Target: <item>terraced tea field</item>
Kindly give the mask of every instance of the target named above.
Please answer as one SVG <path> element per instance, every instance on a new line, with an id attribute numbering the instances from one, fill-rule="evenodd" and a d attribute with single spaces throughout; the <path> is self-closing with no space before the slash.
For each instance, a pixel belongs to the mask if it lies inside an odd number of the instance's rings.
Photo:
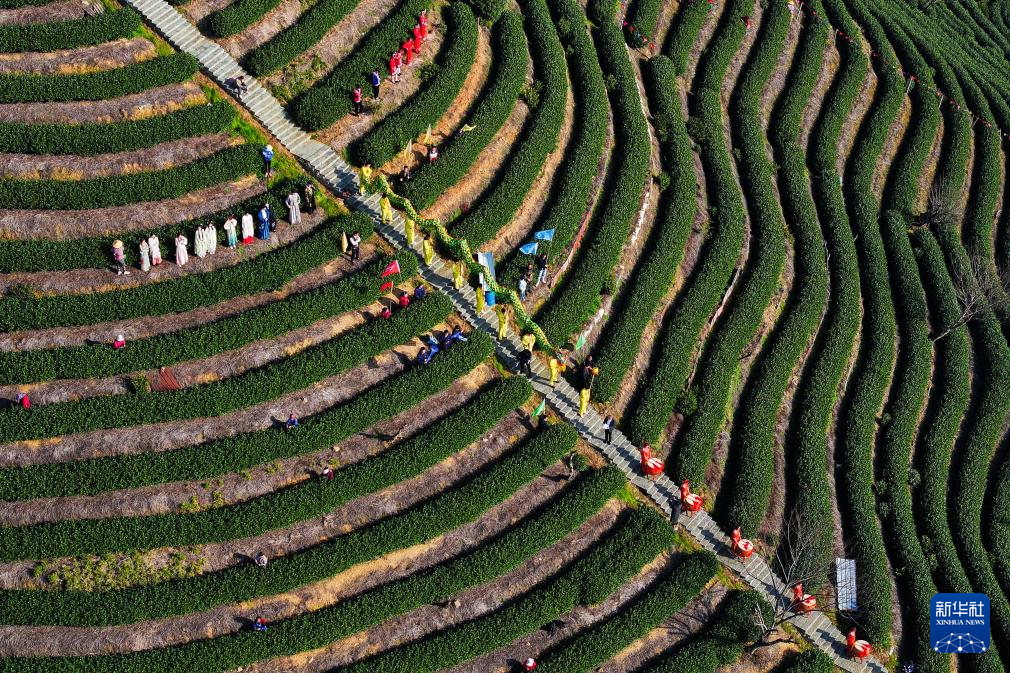
<path id="1" fill-rule="evenodd" d="M 0 0 L 0 570 L 0 673 L 400 673 L 537 671 L 551 673 L 828 673 L 835 670 L 999 673 L 1010 668 L 1010 196 L 1010 2 L 999 0 Z M 991 642 L 984 653 L 941 654 L 929 633 L 934 593 L 984 593 L 989 597 Z"/>

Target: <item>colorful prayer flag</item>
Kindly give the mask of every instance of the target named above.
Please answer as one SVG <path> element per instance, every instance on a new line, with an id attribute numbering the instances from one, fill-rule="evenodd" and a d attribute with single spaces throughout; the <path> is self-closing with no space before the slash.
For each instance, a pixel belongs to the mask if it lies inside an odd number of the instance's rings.
<path id="1" fill-rule="evenodd" d="M 536 254 L 538 243 L 535 241 L 524 245 L 519 248 L 521 252 L 525 254 L 532 255 Z"/>
<path id="2" fill-rule="evenodd" d="M 385 292 L 393 288 L 393 283 L 392 281 L 388 281 L 384 283 L 383 283 L 380 288 L 380 292 Z"/>
<path id="3" fill-rule="evenodd" d="M 545 397 L 532 413 L 532 418 L 536 418 L 543 414 L 545 410 L 546 406 L 546 399 Z"/>
<path id="4" fill-rule="evenodd" d="M 552 241 L 554 237 L 555 229 L 549 229 L 536 232 L 533 238 L 538 241 Z"/>
<path id="5" fill-rule="evenodd" d="M 398 260 L 394 260 L 388 264 L 382 274 L 380 278 L 385 278 L 391 275 L 400 273 L 400 268 Z"/>

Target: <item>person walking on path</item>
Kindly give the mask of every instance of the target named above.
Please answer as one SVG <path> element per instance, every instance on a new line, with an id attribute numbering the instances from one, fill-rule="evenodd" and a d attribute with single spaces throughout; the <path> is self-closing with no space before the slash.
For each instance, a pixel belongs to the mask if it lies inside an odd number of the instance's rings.
<path id="1" fill-rule="evenodd" d="M 162 262 L 162 256 L 160 246 L 160 240 L 156 235 L 152 234 L 147 240 L 150 248 L 152 266 L 159 266 Z"/>
<path id="2" fill-rule="evenodd" d="M 206 230 L 207 232 L 207 250 L 210 255 L 215 255 L 216 253 L 218 242 L 218 238 L 217 229 L 213 222 L 208 223 Z"/>
<path id="3" fill-rule="evenodd" d="M 269 240 L 270 236 L 270 216 L 268 208 L 265 203 L 264 206 L 258 211 L 257 218 L 258 222 L 257 231 L 257 237 L 263 240 Z"/>
<path id="4" fill-rule="evenodd" d="M 548 258 L 546 253 L 541 253 L 536 257 L 536 262 L 538 270 L 538 274 L 536 283 L 537 287 L 546 281 L 548 267 Z"/>
<path id="5" fill-rule="evenodd" d="M 113 257 L 116 265 L 117 275 L 130 275 L 130 271 L 126 267 L 124 245 L 121 240 L 115 240 L 112 247 Z"/>
<path id="6" fill-rule="evenodd" d="M 383 224 L 391 224 L 393 220 L 391 203 L 388 197 L 384 195 L 381 197 L 379 202 L 381 215 L 381 220 Z"/>
<path id="7" fill-rule="evenodd" d="M 502 304 L 496 304 L 495 309 L 498 319 L 498 340 L 504 340 L 507 334 L 508 320 L 508 313 L 506 305 Z"/>
<path id="8" fill-rule="evenodd" d="M 360 252 L 361 236 L 359 231 L 355 231 L 350 238 L 349 241 L 351 256 L 351 261 L 354 262 L 360 258 Z"/>
<path id="9" fill-rule="evenodd" d="M 395 84 L 399 81 L 397 70 L 398 70 L 400 63 L 400 52 L 398 50 L 393 52 L 388 61 L 389 75 L 391 82 Z"/>
<path id="10" fill-rule="evenodd" d="M 373 91 L 373 98 L 379 99 L 380 93 L 381 77 L 377 69 L 372 71 L 371 76 L 371 83 Z"/>
<path id="11" fill-rule="evenodd" d="M 356 85 L 353 89 L 351 95 L 353 107 L 353 114 L 358 115 L 363 112 L 362 95 L 362 90 L 360 85 Z"/>
<path id="12" fill-rule="evenodd" d="M 519 373 L 525 374 L 528 378 L 532 378 L 533 374 L 531 366 L 531 362 L 533 355 L 531 351 L 527 349 L 523 349 L 519 354 L 517 358 Z"/>
<path id="13" fill-rule="evenodd" d="M 527 292 L 528 284 L 526 277 L 521 277 L 517 284 L 520 301 L 525 301 Z"/>
<path id="14" fill-rule="evenodd" d="M 419 23 L 414 26 L 412 33 L 413 35 L 413 48 L 416 53 L 420 54 L 422 39 L 422 31 Z"/>
<path id="15" fill-rule="evenodd" d="M 306 184 L 304 191 L 305 211 L 311 215 L 316 210 L 316 203 L 315 188 L 311 182 Z"/>
<path id="16" fill-rule="evenodd" d="M 599 373 L 599 369 L 595 366 L 591 355 L 585 359 L 582 371 L 582 386 L 580 390 L 580 417 L 585 415 L 589 404 L 592 386 L 596 377 Z"/>
<path id="17" fill-rule="evenodd" d="M 237 222 L 234 216 L 230 216 L 224 223 L 223 227 L 226 234 L 227 246 L 234 249 L 237 245 L 237 234 L 236 232 Z"/>
<path id="18" fill-rule="evenodd" d="M 151 249 L 148 240 L 142 238 L 139 247 L 141 266 L 141 270 L 145 272 L 149 272 L 151 268 Z"/>
<path id="19" fill-rule="evenodd" d="M 427 9 L 423 9 L 420 14 L 418 23 L 420 27 L 422 41 L 426 41 L 428 36 L 429 22 L 427 14 Z"/>
<path id="20" fill-rule="evenodd" d="M 413 219 L 405 216 L 404 218 L 405 236 L 408 246 L 413 247 L 415 235 L 415 223 Z"/>
<path id="21" fill-rule="evenodd" d="M 533 352 L 536 344 L 536 336 L 531 332 L 526 332 L 521 338 L 521 343 L 524 349 L 528 350 Z"/>
<path id="22" fill-rule="evenodd" d="M 554 352 L 549 359 L 550 380 L 549 383 L 552 388 L 555 388 L 560 372 L 564 372 L 565 368 L 563 359 L 559 352 Z"/>
<path id="23" fill-rule="evenodd" d="M 175 254 L 176 264 L 181 267 L 185 265 L 188 261 L 188 249 L 187 251 L 188 240 L 186 236 L 181 232 L 175 240 L 176 249 Z"/>
<path id="24" fill-rule="evenodd" d="M 430 266 L 432 264 L 434 253 L 433 244 L 431 240 L 430 234 L 426 234 L 422 242 L 422 251 L 425 264 Z"/>
<path id="25" fill-rule="evenodd" d="M 452 271 L 453 287 L 457 290 L 461 289 L 463 285 L 463 263 L 458 261 L 452 265 Z"/>
<path id="26" fill-rule="evenodd" d="M 275 154 L 273 147 L 268 143 L 264 148 L 261 153 L 264 163 L 264 170 L 266 177 L 270 178 L 273 174 L 272 162 L 274 158 Z"/>
<path id="27" fill-rule="evenodd" d="M 293 225 L 301 224 L 302 220 L 301 213 L 301 197 L 296 190 L 294 191 L 285 198 L 285 204 L 289 211 L 288 221 Z"/>
<path id="28" fill-rule="evenodd" d="M 408 67 L 412 65 L 413 55 L 413 39 L 408 37 L 401 46 L 401 50 L 403 51 L 404 55 L 404 64 Z"/>
<path id="29" fill-rule="evenodd" d="M 613 416 L 608 414 L 604 419 L 602 426 L 604 433 L 605 442 L 608 444 L 612 444 L 612 436 L 615 420 Z"/>

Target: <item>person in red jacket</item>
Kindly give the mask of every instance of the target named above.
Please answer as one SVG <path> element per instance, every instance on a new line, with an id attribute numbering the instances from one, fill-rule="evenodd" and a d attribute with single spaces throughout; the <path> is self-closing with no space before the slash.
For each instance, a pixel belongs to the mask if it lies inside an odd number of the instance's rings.
<path id="1" fill-rule="evenodd" d="M 537 668 L 537 664 L 535 660 L 531 657 L 525 660 L 522 667 L 524 671 L 528 672 L 533 671 Z"/>
<path id="2" fill-rule="evenodd" d="M 357 115 L 363 112 L 362 95 L 362 90 L 360 85 L 356 85 L 352 92 L 353 113 Z"/>
<path id="3" fill-rule="evenodd" d="M 427 11 L 425 8 L 420 14 L 418 23 L 420 25 L 422 41 L 424 41 L 427 39 L 428 31 L 428 22 Z"/>
<path id="4" fill-rule="evenodd" d="M 412 64 L 413 50 L 413 41 L 410 37 L 402 44 L 401 48 L 405 55 L 405 65 L 409 66 Z"/>
<path id="5" fill-rule="evenodd" d="M 401 309 L 408 307 L 410 303 L 410 299 L 407 293 L 403 291 L 399 298 L 398 303 Z"/>
<path id="6" fill-rule="evenodd" d="M 413 47 L 415 52 L 420 53 L 421 46 L 422 40 L 422 33 L 421 29 L 420 24 L 415 24 L 413 31 Z"/>
<path id="7" fill-rule="evenodd" d="M 400 50 L 394 52 L 389 61 L 390 75 L 391 80 L 394 84 L 399 82 L 401 73 L 402 53 Z"/>

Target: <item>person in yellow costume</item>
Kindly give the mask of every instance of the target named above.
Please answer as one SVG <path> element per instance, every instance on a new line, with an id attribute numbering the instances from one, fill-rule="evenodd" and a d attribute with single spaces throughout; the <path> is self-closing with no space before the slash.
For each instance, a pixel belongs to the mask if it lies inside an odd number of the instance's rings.
<path id="1" fill-rule="evenodd" d="M 433 260 L 434 253 L 433 244 L 430 235 L 426 234 L 423 240 L 422 245 L 423 258 L 426 265 L 431 265 Z"/>
<path id="2" fill-rule="evenodd" d="M 521 337 L 521 342 L 524 349 L 533 352 L 535 347 L 536 342 L 536 338 L 534 334 L 530 332 L 528 332 Z"/>
<path id="3" fill-rule="evenodd" d="M 555 388 L 560 373 L 566 369 L 563 358 L 559 352 L 554 352 L 549 359 L 550 380 L 549 383 L 552 388 Z"/>
<path id="4" fill-rule="evenodd" d="M 476 311 L 478 315 L 484 311 L 485 307 L 485 292 L 482 286 L 478 286 L 475 291 L 476 295 Z"/>
<path id="5" fill-rule="evenodd" d="M 366 183 L 371 184 L 371 177 L 372 169 L 370 165 L 366 165 L 361 168 L 361 176 L 359 180 L 359 193 L 364 196 L 365 192 L 365 187 Z"/>
<path id="6" fill-rule="evenodd" d="M 590 397 L 590 388 L 582 388 L 579 394 L 580 398 L 580 402 L 579 413 L 580 417 L 584 416 L 588 408 Z"/>
<path id="7" fill-rule="evenodd" d="M 414 241 L 415 229 L 415 225 L 414 220 L 408 217 L 404 219 L 405 232 L 406 240 L 409 246 L 413 247 Z"/>
<path id="8" fill-rule="evenodd" d="M 508 315 L 506 307 L 504 304 L 495 304 L 495 311 L 498 317 L 498 340 L 504 340 L 507 333 L 508 319 Z"/>
<path id="9" fill-rule="evenodd" d="M 463 284 L 463 263 L 458 261 L 453 264 L 452 271 L 453 285 L 455 289 L 459 290 Z"/>
<path id="10" fill-rule="evenodd" d="M 382 224 L 392 224 L 392 209 L 390 201 L 387 196 L 382 196 L 379 201 Z"/>

